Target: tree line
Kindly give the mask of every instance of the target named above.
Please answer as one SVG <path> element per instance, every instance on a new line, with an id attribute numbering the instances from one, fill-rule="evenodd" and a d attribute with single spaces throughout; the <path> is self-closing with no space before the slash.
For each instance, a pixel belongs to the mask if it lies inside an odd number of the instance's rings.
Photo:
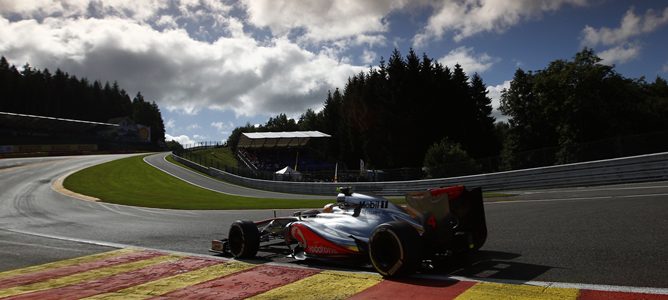
<path id="1" fill-rule="evenodd" d="M 424 54 L 420 57 L 412 50 L 404 57 L 396 48 L 386 62 L 382 59 L 377 67 L 350 77 L 343 90 L 337 89 L 327 95 L 323 109 L 317 112 L 309 109 L 296 120 L 280 114 L 261 126 L 247 125 L 234 129 L 226 144 L 235 147 L 242 132 L 271 131 L 318 130 L 332 135 L 327 152 L 330 158 L 355 168 L 361 158 L 373 168 L 430 167 L 438 172 L 429 172 L 434 177 L 466 174 L 481 168 L 475 160 L 484 158 L 493 163 L 484 170 L 494 171 L 608 158 L 611 154 L 602 150 L 615 147 L 636 148 L 635 152 L 642 153 L 668 149 L 667 142 L 651 144 L 627 141 L 623 137 L 651 132 L 665 132 L 668 139 L 668 83 L 660 77 L 650 84 L 643 79 L 626 78 L 615 71 L 613 66 L 604 65 L 591 49 L 584 49 L 569 60 L 554 60 L 545 69 L 534 71 L 517 70 L 509 88 L 502 92 L 500 111 L 509 117 L 508 123 L 496 123 L 486 85 L 477 73 L 469 77 L 459 64 L 450 69 Z M 597 149 L 587 149 L 586 145 L 595 141 L 602 141 Z M 456 173 L 442 171 L 448 168 Z"/>
<path id="2" fill-rule="evenodd" d="M 501 147 L 501 141 L 495 129 L 491 100 L 487 95 L 487 88 L 478 73 L 469 77 L 458 64 L 452 70 L 424 54 L 420 57 L 411 49 L 405 57 L 395 49 L 387 62 L 381 59 L 379 66 L 352 76 L 342 91 L 337 89 L 329 93 L 324 103 L 324 108 L 318 112 L 308 109 L 296 122 L 282 114 L 270 119 L 265 125 L 256 127 L 249 124 L 235 129 L 228 140 L 228 145 L 235 146 L 241 132 L 262 131 L 318 130 L 332 135 L 327 152 L 331 158 L 354 168 L 362 158 L 369 167 L 377 168 L 422 167 L 426 150 L 432 145 L 444 139 L 460 145 L 471 157 L 483 157 L 499 154 Z"/>
<path id="3" fill-rule="evenodd" d="M 583 49 L 570 60 L 554 60 L 545 69 L 534 71 L 517 70 L 509 88 L 502 93 L 500 110 L 510 118 L 502 154 L 503 169 L 515 169 L 543 165 L 559 164 L 593 160 L 632 154 L 641 154 L 668 150 L 668 85 L 665 79 L 658 77 L 649 84 L 644 78 L 634 79 L 624 77 L 615 71 L 613 66 L 601 64 L 601 59 L 590 49 Z M 657 133 L 643 138 L 630 139 L 630 137 L 650 133 Z"/>
<path id="4" fill-rule="evenodd" d="M 133 99 L 116 82 L 103 84 L 96 80 L 92 82 L 85 78 L 79 78 L 57 69 L 53 74 L 47 69 L 42 70 L 36 69 L 26 63 L 20 72 L 14 65 L 10 65 L 4 56 L 0 60 L 0 89 L 2 95 L 0 99 L 0 111 L 89 121 L 106 122 L 115 118 L 126 117 L 130 118 L 136 123 L 151 127 L 151 142 L 157 145 L 164 142 L 165 129 L 159 108 L 155 102 L 147 102 L 139 92 Z"/>

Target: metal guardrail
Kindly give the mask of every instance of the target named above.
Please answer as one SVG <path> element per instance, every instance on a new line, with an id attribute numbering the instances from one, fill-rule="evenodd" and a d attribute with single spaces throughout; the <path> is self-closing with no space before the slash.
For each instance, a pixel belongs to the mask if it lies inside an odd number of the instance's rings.
<path id="1" fill-rule="evenodd" d="M 332 195 L 337 187 L 342 186 L 352 186 L 354 191 L 373 193 L 379 195 L 401 195 L 411 191 L 423 190 L 434 187 L 454 185 L 464 185 L 472 187 L 481 187 L 486 191 L 495 191 L 537 188 L 549 188 L 583 186 L 668 180 L 668 152 L 579 163 L 484 174 L 448 178 L 406 181 L 374 182 L 340 182 L 336 183 L 290 182 L 262 180 L 242 177 L 213 168 L 206 167 L 186 159 L 174 155 L 176 160 L 197 170 L 231 183 L 257 189 L 279 192 L 289 193 L 323 195 Z"/>

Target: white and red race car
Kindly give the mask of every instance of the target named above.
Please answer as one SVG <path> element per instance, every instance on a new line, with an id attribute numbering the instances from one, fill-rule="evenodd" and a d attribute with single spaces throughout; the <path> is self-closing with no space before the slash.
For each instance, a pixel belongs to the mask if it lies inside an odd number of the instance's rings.
<path id="1" fill-rule="evenodd" d="M 384 198 L 350 192 L 350 188 L 340 188 L 336 203 L 329 204 L 321 210 L 301 211 L 290 217 L 280 217 L 259 221 L 237 220 L 231 226 L 226 239 L 212 241 L 212 252 L 232 254 L 235 258 L 250 258 L 256 256 L 257 251 L 285 253 L 298 260 L 310 259 L 369 261 L 378 273 L 388 277 L 412 274 L 425 262 L 479 249 L 485 242 L 487 233 L 481 188 L 468 190 L 463 186 L 454 186 L 406 194 L 407 206 L 398 206 Z"/>

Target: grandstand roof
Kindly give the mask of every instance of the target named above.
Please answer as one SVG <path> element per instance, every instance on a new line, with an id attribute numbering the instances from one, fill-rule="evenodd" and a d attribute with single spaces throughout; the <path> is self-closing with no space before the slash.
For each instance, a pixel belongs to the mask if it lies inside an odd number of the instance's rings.
<path id="1" fill-rule="evenodd" d="M 60 131 L 79 132 L 84 131 L 101 126 L 120 126 L 117 124 L 96 122 L 61 118 L 23 114 L 6 112 L 0 112 L 0 125 L 4 128 L 40 129 L 54 131 Z"/>
<path id="2" fill-rule="evenodd" d="M 263 148 L 286 147 L 301 147 L 307 144 L 311 138 L 328 138 L 332 136 L 318 131 L 295 131 L 293 132 L 266 132 L 246 133 L 242 133 L 238 145 L 241 148 Z"/>

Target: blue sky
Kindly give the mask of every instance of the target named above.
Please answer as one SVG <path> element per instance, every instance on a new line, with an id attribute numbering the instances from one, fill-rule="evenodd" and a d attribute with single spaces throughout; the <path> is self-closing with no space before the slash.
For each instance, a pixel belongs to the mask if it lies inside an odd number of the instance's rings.
<path id="1" fill-rule="evenodd" d="M 248 123 L 264 123 L 271 116 L 282 113 L 296 118 L 308 108 L 320 110 L 329 89 L 343 88 L 348 77 L 378 64 L 381 56 L 387 58 L 395 47 L 405 55 L 411 47 L 419 54 L 424 53 L 448 66 L 460 63 L 468 74 L 479 73 L 488 87 L 496 108 L 501 90 L 508 85 L 516 69 L 539 70 L 555 59 L 568 59 L 584 47 L 593 48 L 606 64 L 615 65 L 618 72 L 632 78 L 645 77 L 650 81 L 668 74 L 668 1 L 576 0 L 459 0 L 455 1 L 409 0 L 340 1 L 324 0 L 250 0 L 228 1 L 202 0 L 60 0 L 0 0 L 0 54 L 19 67 L 28 63 L 38 68 L 60 69 L 91 80 L 116 81 L 133 96 L 140 90 L 145 98 L 157 102 L 163 114 L 168 138 L 184 143 L 225 140 L 233 128 Z M 498 119 L 504 118 L 495 110 Z"/>

